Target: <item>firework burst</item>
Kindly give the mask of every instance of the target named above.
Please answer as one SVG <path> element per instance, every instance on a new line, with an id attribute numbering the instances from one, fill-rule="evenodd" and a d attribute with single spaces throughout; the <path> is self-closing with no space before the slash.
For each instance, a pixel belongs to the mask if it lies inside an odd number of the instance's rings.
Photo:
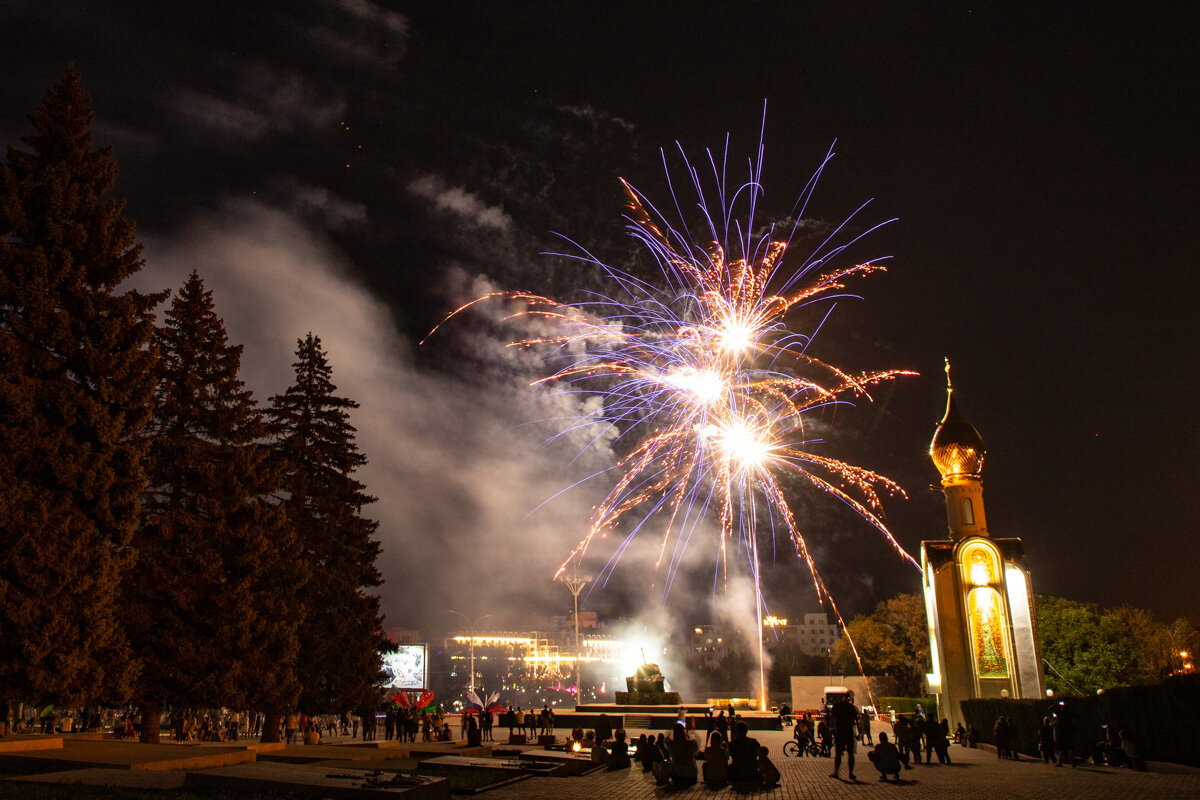
<path id="1" fill-rule="evenodd" d="M 655 527 L 660 540 L 654 572 L 664 595 L 669 592 L 687 548 L 706 521 L 717 520 L 716 577 L 726 576 L 731 545 L 745 553 L 754 585 L 758 631 L 762 631 L 762 602 L 757 541 L 764 533 L 785 535 L 810 573 L 819 598 L 829 604 L 844 630 L 845 624 L 814 563 L 806 537 L 793 515 L 783 482 L 794 478 L 848 506 L 886 538 L 902 558 L 919 565 L 896 541 L 883 520 L 881 497 L 904 494 L 895 481 L 823 454 L 809 419 L 830 406 L 869 398 L 872 387 L 908 372 L 893 370 L 852 374 L 807 353 L 810 344 L 850 281 L 884 268 L 875 262 L 833 266 L 845 249 L 879 225 L 836 243 L 863 205 L 795 266 L 784 266 L 815 184 L 832 155 L 831 149 L 801 194 L 786 226 L 759 223 L 755 214 L 761 194 L 761 145 L 748 181 L 728 191 L 725 163 L 706 153 L 716 190 L 710 199 L 699 175 L 680 148 L 704 236 L 691 236 L 677 191 L 671 186 L 675 224 L 628 183 L 627 231 L 656 264 L 662 280 L 653 283 L 603 263 L 584 251 L 567 255 L 599 266 L 611 285 L 611 293 L 568 304 L 524 292 L 488 294 L 450 314 L 493 297 L 520 302 L 513 315 L 546 320 L 553 335 L 516 341 L 513 346 L 542 348 L 547 354 L 548 374 L 541 383 L 603 399 L 603 423 L 615 431 L 625 453 L 607 474 L 616 476 L 612 489 L 594 511 L 587 531 L 555 575 L 582 561 L 597 538 L 616 531 L 621 538 L 600 575 L 606 577 L 638 534 Z M 574 421 L 572 428 L 596 425 L 595 415 Z M 760 687 L 764 684 L 760 635 Z"/>

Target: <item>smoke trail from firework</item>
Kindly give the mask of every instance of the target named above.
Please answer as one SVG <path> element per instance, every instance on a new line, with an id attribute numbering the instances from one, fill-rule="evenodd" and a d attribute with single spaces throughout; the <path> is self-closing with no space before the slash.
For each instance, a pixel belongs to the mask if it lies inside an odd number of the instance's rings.
<path id="1" fill-rule="evenodd" d="M 628 183 L 627 231 L 656 263 L 663 281 L 657 285 L 605 264 L 585 252 L 569 256 L 600 266 L 612 284 L 612 293 L 569 304 L 523 292 L 487 295 L 452 313 L 489 298 L 503 297 L 520 305 L 512 314 L 551 322 L 552 337 L 514 341 L 514 346 L 545 348 L 550 374 L 542 381 L 565 391 L 602 396 L 604 418 L 627 451 L 612 471 L 616 485 L 595 510 L 587 532 L 558 571 L 583 562 L 596 537 L 619 531 L 622 538 L 599 576 L 608 576 L 636 536 L 654 525 L 661 531 L 655 570 L 664 596 L 670 591 L 685 552 L 704 521 L 714 517 L 720 522 L 714 548 L 718 573 L 727 576 L 730 545 L 745 553 L 755 586 L 762 708 L 767 703 L 761 646 L 762 605 L 757 541 L 764 531 L 785 533 L 810 574 L 820 601 L 829 603 L 844 630 L 845 624 L 812 559 L 805 536 L 793 516 L 781 480 L 793 477 L 844 503 L 885 536 L 901 557 L 920 567 L 896 541 L 883 521 L 881 495 L 904 495 L 899 486 L 885 476 L 818 453 L 820 441 L 806 432 L 806 420 L 815 412 L 868 395 L 872 386 L 908 373 L 894 370 L 853 374 L 807 354 L 811 341 L 851 280 L 883 268 L 871 262 L 837 268 L 830 263 L 871 228 L 838 245 L 833 241 L 862 207 L 794 268 L 783 264 L 817 180 L 832 155 L 831 149 L 797 201 L 791 228 L 756 231 L 762 157 L 761 145 L 747 181 L 731 191 L 726 182 L 727 162 L 707 153 L 715 182 L 715 197 L 707 197 L 705 184 L 680 149 L 705 235 L 699 242 L 689 234 L 679 195 L 671 188 L 676 224 Z M 807 333 L 792 329 L 803 321 Z M 595 424 L 593 416 L 577 424 Z"/>

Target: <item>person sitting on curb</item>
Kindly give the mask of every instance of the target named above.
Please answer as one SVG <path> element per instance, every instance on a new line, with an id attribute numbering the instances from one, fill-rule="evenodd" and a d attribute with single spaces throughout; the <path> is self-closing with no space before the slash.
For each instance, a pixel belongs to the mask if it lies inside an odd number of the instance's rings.
<path id="1" fill-rule="evenodd" d="M 613 771 L 623 769 L 630 769 L 631 765 L 626 738 L 626 731 L 623 729 L 618 729 L 615 733 L 615 737 L 611 749 L 608 762 L 608 770 Z"/>
<path id="2" fill-rule="evenodd" d="M 674 789 L 686 788 L 695 784 L 698 777 L 697 761 L 699 748 L 696 740 L 691 737 L 687 731 L 685 725 L 677 722 L 674 727 L 672 737 L 668 745 L 671 765 L 671 784 Z"/>
<path id="3" fill-rule="evenodd" d="M 728 780 L 728 752 L 721 734 L 714 730 L 703 753 L 704 758 L 703 775 L 704 782 L 711 787 L 717 787 L 724 786 Z"/>
<path id="4" fill-rule="evenodd" d="M 888 741 L 887 734 L 882 732 L 878 736 L 879 742 L 873 750 L 868 753 L 868 758 L 880 773 L 879 781 L 888 782 L 888 775 L 893 775 L 898 781 L 901 764 L 899 752 L 895 745 Z"/>
<path id="5" fill-rule="evenodd" d="M 769 757 L 769 748 L 765 746 L 760 746 L 757 765 L 760 778 L 763 788 L 770 789 L 777 786 L 781 778 L 781 774 L 779 770 L 771 761 Z"/>
<path id="6" fill-rule="evenodd" d="M 760 785 L 761 777 L 758 767 L 760 744 L 756 739 L 747 736 L 748 729 L 745 721 L 738 721 L 734 727 L 733 737 L 729 747 L 731 762 L 729 772 L 729 782 L 737 789 L 754 789 Z"/>
<path id="7" fill-rule="evenodd" d="M 641 765 L 644 773 L 652 772 L 654 761 L 660 760 L 660 755 L 654 744 L 653 736 L 648 737 L 644 734 L 639 736 L 634 757 Z"/>
<path id="8" fill-rule="evenodd" d="M 1125 763 L 1131 768 L 1140 771 L 1147 771 L 1147 767 L 1144 759 L 1142 755 L 1140 744 L 1131 731 L 1127 729 L 1122 729 L 1119 733 L 1122 751 L 1125 757 Z"/>
<path id="9" fill-rule="evenodd" d="M 597 764 L 608 765 L 610 756 L 609 752 L 603 743 L 593 738 L 590 744 L 590 758 L 592 763 Z M 589 736 L 585 738 L 585 746 L 589 745 L 588 738 L 592 738 L 589 731 Z"/>

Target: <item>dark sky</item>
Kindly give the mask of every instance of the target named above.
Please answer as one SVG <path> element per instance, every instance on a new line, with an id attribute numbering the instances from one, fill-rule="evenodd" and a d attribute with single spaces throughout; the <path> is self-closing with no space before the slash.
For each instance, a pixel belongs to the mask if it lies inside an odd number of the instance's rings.
<path id="1" fill-rule="evenodd" d="M 541 255 L 561 232 L 614 259 L 626 258 L 618 175 L 665 200 L 659 148 L 729 148 L 739 165 L 755 153 L 766 100 L 764 185 L 768 210 L 784 215 L 834 140 L 837 153 L 815 193 L 810 215 L 837 222 L 872 197 L 861 224 L 900 218 L 850 252 L 848 259 L 892 256 L 888 272 L 859 284 L 862 302 L 842 303 L 818 341 L 823 358 L 855 368 L 896 367 L 920 371 L 866 405 L 839 413 L 841 457 L 896 478 L 911 496 L 886 508 L 896 537 L 915 554 L 921 540 L 945 536 L 943 509 L 926 448 L 945 405 L 942 358 L 950 356 L 961 407 L 988 444 L 984 496 L 992 534 L 1024 539 L 1037 592 L 1104 604 L 1147 606 L 1162 618 L 1197 615 L 1199 560 L 1190 496 L 1199 482 L 1195 302 L 1197 294 L 1197 13 L 1152 12 L 1126 4 L 1090 3 L 1088 12 L 1009 16 L 1000 4 L 931 4 L 924 13 L 899 13 L 888 3 L 416 3 L 333 0 L 272 3 L 4 3 L 0 141 L 15 145 L 45 87 L 74 59 L 97 106 L 97 139 L 114 146 L 124 195 L 147 243 L 146 285 L 177 287 L 193 265 L 214 288 L 235 340 L 247 342 L 247 380 L 262 398 L 285 387 L 291 342 L 311 326 L 328 341 L 347 393 L 365 402 L 360 419 L 385 543 L 385 606 L 393 623 L 436 628 L 440 606 L 484 614 L 490 602 L 545 597 L 542 576 L 564 558 L 586 523 L 587 497 L 544 518 L 524 515 L 564 484 L 557 453 L 520 438 L 520 422 L 551 414 L 506 398 L 537 366 L 512 362 L 467 320 L 431 349 L 413 342 L 474 286 L 565 292 L 577 279 L 570 266 Z M 918 590 L 918 578 L 861 523 L 816 511 L 806 515 L 822 569 L 850 612 L 896 592 Z M 796 566 L 782 557 L 769 580 L 769 601 L 788 614 L 807 607 L 792 595 Z M 625 612 L 646 606 L 633 573 L 593 602 Z"/>

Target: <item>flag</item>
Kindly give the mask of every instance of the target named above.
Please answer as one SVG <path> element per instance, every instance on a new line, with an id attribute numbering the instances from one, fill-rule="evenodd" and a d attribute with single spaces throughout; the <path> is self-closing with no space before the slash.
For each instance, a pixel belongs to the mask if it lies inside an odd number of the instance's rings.
<path id="1" fill-rule="evenodd" d="M 466 706 L 471 709 L 478 710 L 483 709 L 485 704 L 473 690 L 467 689 L 465 693 L 467 700 Z"/>
<path id="2" fill-rule="evenodd" d="M 406 692 L 399 691 L 392 694 L 391 697 L 392 701 L 401 706 L 407 708 L 411 707 L 408 696 Z"/>
<path id="3" fill-rule="evenodd" d="M 424 690 L 421 694 L 416 703 L 417 710 L 420 712 L 432 711 L 434 706 L 434 693 L 430 690 Z"/>

